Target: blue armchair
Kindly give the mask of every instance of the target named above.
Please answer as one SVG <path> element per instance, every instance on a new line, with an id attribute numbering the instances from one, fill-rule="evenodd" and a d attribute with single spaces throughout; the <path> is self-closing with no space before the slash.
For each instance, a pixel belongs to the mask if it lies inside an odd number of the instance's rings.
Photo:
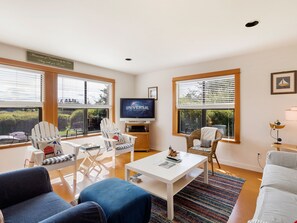
<path id="1" fill-rule="evenodd" d="M 0 175 L 0 208 L 3 214 L 5 223 L 29 223 L 39 222 L 46 223 L 54 222 L 57 223 L 82 223 L 80 222 L 89 223 L 97 222 L 102 223 L 106 223 L 106 217 L 101 207 L 94 202 L 85 202 L 73 207 L 53 192 L 48 173 L 46 169 L 42 167 L 34 167 L 1 174 Z"/>

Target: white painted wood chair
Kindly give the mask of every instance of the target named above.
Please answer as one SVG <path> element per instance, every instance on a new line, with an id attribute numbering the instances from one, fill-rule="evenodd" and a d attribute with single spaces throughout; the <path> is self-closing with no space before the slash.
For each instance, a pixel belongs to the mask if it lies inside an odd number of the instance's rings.
<path id="1" fill-rule="evenodd" d="M 77 173 L 77 157 L 79 150 L 80 145 L 72 143 L 68 141 L 61 141 L 61 143 L 62 149 L 68 147 L 72 148 L 72 154 L 74 154 L 74 156 L 70 159 L 66 161 L 63 161 L 58 163 L 45 165 L 42 163 L 44 159 L 44 153 L 38 149 L 37 144 L 39 142 L 44 139 L 57 138 L 61 139 L 58 129 L 52 124 L 44 121 L 35 125 L 31 132 L 31 138 L 32 144 L 34 148 L 30 147 L 29 146 L 28 150 L 33 151 L 34 156 L 33 160 L 35 166 L 41 166 L 45 167 L 48 171 L 54 170 L 58 170 L 60 173 L 60 169 L 70 166 L 73 166 L 73 183 L 74 187 L 76 185 Z"/>
<path id="2" fill-rule="evenodd" d="M 117 132 L 118 133 L 120 132 L 119 128 L 107 118 L 106 118 L 102 120 L 100 125 L 101 129 L 102 136 L 101 136 L 104 141 L 106 149 L 107 152 L 111 152 L 112 160 L 112 167 L 115 168 L 116 156 L 122 154 L 130 152 L 130 162 L 134 161 L 134 147 L 135 141 L 137 137 L 126 134 L 120 134 L 123 136 L 123 140 L 125 140 L 120 144 L 118 144 L 118 140 L 114 139 L 115 138 L 110 137 L 110 134 Z"/>

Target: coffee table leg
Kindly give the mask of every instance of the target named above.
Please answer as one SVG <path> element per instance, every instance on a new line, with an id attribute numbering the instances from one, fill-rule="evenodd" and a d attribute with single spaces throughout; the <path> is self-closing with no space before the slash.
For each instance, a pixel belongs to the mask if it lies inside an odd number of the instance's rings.
<path id="1" fill-rule="evenodd" d="M 173 220 L 174 216 L 174 210 L 173 193 L 173 184 L 168 183 L 167 186 L 167 215 L 169 220 Z"/>
<path id="2" fill-rule="evenodd" d="M 205 161 L 204 164 L 204 183 L 208 184 L 208 161 Z"/>
<path id="3" fill-rule="evenodd" d="M 130 170 L 125 167 L 125 180 L 128 181 L 129 181 L 130 175 Z"/>

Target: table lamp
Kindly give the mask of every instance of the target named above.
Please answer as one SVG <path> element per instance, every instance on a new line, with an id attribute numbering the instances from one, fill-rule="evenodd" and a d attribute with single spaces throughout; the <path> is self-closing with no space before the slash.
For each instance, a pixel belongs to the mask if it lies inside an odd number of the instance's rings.
<path id="1" fill-rule="evenodd" d="M 274 130 L 276 130 L 276 138 L 274 136 L 273 137 L 271 133 L 271 137 L 277 140 L 276 141 L 276 142 L 273 143 L 276 144 L 281 144 L 282 139 L 279 136 L 279 129 L 281 129 L 285 127 L 285 125 L 282 125 L 280 121 L 278 120 L 277 120 L 273 123 L 269 123 L 270 125 L 271 131 Z"/>
<path id="2" fill-rule="evenodd" d="M 291 121 L 297 121 L 297 106 L 295 106 L 291 107 L 292 108 L 286 110 L 285 113 L 285 119 Z"/>

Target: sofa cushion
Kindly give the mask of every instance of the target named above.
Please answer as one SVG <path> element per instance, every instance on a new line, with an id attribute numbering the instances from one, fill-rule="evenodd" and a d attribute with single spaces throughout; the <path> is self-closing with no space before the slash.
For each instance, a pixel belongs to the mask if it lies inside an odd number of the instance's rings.
<path id="1" fill-rule="evenodd" d="M 42 194 L 33 198 L 3 209 L 2 210 L 4 217 L 6 223 L 19 222 L 17 223 L 38 222 L 49 217 L 58 213 L 71 207 L 71 205 L 69 204 L 53 192 Z"/>
<path id="2" fill-rule="evenodd" d="M 297 219 L 297 195 L 284 191 L 269 187 L 263 187 L 260 191 L 257 201 L 257 207 L 253 219 L 256 219 L 271 223 L 290 222 L 294 223 Z"/>
<path id="3" fill-rule="evenodd" d="M 297 195 L 297 170 L 288 168 L 281 166 L 269 164 L 266 164 L 265 168 L 264 168 L 262 181 L 261 188 L 264 187 L 271 187 L 279 189 L 285 191 L 293 193 Z"/>

